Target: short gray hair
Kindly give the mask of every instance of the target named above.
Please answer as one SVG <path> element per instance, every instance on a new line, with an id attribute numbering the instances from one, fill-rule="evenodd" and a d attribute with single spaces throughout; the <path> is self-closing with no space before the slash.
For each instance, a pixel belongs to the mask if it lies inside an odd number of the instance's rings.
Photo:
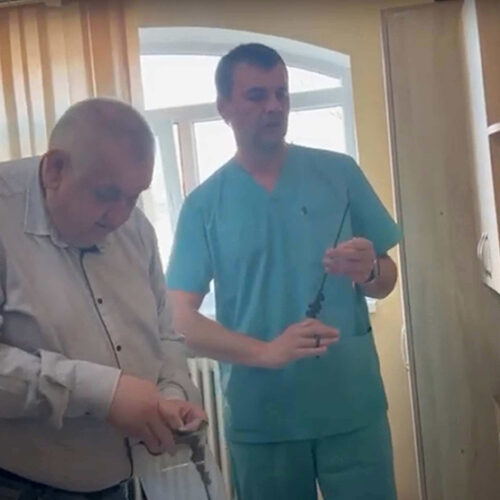
<path id="1" fill-rule="evenodd" d="M 115 99 L 101 97 L 84 100 L 73 105 L 65 112 L 57 122 L 49 138 L 49 149 L 61 149 L 72 153 L 79 152 L 83 154 L 93 154 L 89 149 L 91 144 L 99 144 L 107 140 L 124 140 L 131 152 L 139 161 L 154 158 L 155 140 L 150 127 L 142 115 L 130 105 Z"/>

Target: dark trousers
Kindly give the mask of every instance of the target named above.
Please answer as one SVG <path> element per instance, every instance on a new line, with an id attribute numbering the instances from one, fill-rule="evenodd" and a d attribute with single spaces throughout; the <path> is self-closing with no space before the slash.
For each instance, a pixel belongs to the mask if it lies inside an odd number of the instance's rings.
<path id="1" fill-rule="evenodd" d="M 128 482 L 124 482 L 101 491 L 85 493 L 73 492 L 55 488 L 28 480 L 4 470 L 0 469 L 0 500 L 129 500 L 128 489 Z"/>

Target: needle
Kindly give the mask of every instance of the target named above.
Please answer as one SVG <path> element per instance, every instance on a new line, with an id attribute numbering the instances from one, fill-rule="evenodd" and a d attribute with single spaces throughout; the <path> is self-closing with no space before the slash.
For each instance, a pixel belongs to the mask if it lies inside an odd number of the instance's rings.
<path id="1" fill-rule="evenodd" d="M 161 472 L 165 472 L 171 470 L 182 468 L 189 466 L 190 464 L 199 465 L 205 463 L 205 461 L 198 461 L 196 462 L 187 462 L 180 464 L 168 467 L 163 468 L 162 467 Z"/>

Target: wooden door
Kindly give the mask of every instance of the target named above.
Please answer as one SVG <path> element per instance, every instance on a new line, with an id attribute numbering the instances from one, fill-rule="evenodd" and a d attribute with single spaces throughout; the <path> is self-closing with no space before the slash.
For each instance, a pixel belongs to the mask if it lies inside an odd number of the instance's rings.
<path id="1" fill-rule="evenodd" d="M 500 393 L 500 298 L 482 284 L 480 268 L 476 256 L 477 230 L 473 162 L 469 125 L 462 30 L 462 2 L 443 2 L 412 8 L 391 9 L 383 12 L 383 40 L 393 168 L 398 219 L 403 226 L 404 238 L 400 253 L 406 323 L 410 352 L 411 376 L 423 499 L 433 500 L 500 500 L 500 471 L 498 433 L 495 417 L 494 395 Z"/>

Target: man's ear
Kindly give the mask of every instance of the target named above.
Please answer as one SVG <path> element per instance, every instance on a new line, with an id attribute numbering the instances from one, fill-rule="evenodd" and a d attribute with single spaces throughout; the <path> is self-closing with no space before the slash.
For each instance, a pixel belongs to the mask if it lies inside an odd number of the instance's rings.
<path id="1" fill-rule="evenodd" d="M 42 187 L 48 190 L 53 190 L 58 188 L 65 172 L 70 166 L 70 156 L 64 151 L 55 149 L 54 150 L 50 150 L 44 155 L 41 164 L 40 176 Z"/>
<path id="2" fill-rule="evenodd" d="M 229 105 L 227 98 L 218 95 L 216 103 L 218 111 L 221 116 L 225 122 L 225 123 L 230 124 L 230 121 L 228 111 L 228 103 Z"/>

